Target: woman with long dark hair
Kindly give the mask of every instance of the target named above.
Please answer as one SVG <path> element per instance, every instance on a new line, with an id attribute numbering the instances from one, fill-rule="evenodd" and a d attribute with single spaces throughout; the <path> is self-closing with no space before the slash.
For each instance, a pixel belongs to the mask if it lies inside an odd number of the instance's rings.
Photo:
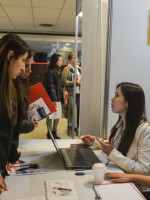
<path id="1" fill-rule="evenodd" d="M 17 123 L 15 127 L 13 129 L 13 140 L 11 144 L 11 149 L 8 161 L 13 164 L 17 162 L 21 163 L 25 162 L 20 159 L 21 155 L 21 153 L 17 150 L 19 143 L 19 134 L 22 133 L 28 133 L 34 130 L 34 129 L 37 125 L 37 121 L 34 120 L 35 116 L 32 116 L 31 120 L 28 119 L 29 98 L 30 95 L 29 90 L 29 83 L 28 76 L 30 75 L 31 71 L 31 65 L 33 62 L 33 54 L 30 48 L 28 51 L 28 56 L 25 63 L 25 70 L 21 72 L 20 76 L 15 79 L 14 81 L 14 85 L 16 89 L 17 93 L 17 105 L 18 103 L 17 112 Z"/>
<path id="2" fill-rule="evenodd" d="M 0 39 L 0 170 L 1 176 L 0 174 L 0 192 L 4 192 L 3 191 L 8 189 L 1 175 L 4 175 L 5 173 L 6 165 L 9 157 L 11 144 L 13 135 L 13 128 L 14 126 L 17 122 L 17 97 L 15 88 L 13 83 L 13 79 L 16 79 L 17 76 L 20 76 L 21 72 L 25 69 L 25 63 L 26 59 L 28 56 L 28 46 L 18 35 L 12 34 L 7 34 Z"/>
<path id="3" fill-rule="evenodd" d="M 130 83 L 126 82 L 123 82 L 117 85 L 115 95 L 112 99 L 111 108 L 112 106 L 112 112 L 119 114 L 119 118 L 117 122 L 113 127 L 111 131 L 111 134 L 109 138 L 109 142 L 104 142 L 103 140 L 96 138 L 101 146 L 103 152 L 107 154 L 109 160 L 113 161 L 115 163 L 125 171 L 129 173 L 148 174 L 150 167 L 150 124 L 146 120 L 144 115 L 145 111 L 145 97 L 143 89 L 137 84 Z M 94 142 L 95 137 L 88 135 L 82 137 L 84 142 L 90 145 Z"/>
<path id="4" fill-rule="evenodd" d="M 51 56 L 49 66 L 48 71 L 45 75 L 44 81 L 44 85 L 50 98 L 55 105 L 56 105 L 57 102 L 62 102 L 63 100 L 63 91 L 61 81 L 61 73 L 62 59 L 61 55 L 55 53 Z M 49 119 L 49 117 L 47 117 L 47 125 L 52 133 L 55 139 L 60 139 L 57 135 L 57 129 L 59 121 L 59 119 L 54 119 L 52 125 L 52 119 Z M 47 138 L 49 139 L 51 138 L 48 130 L 47 134 Z"/>

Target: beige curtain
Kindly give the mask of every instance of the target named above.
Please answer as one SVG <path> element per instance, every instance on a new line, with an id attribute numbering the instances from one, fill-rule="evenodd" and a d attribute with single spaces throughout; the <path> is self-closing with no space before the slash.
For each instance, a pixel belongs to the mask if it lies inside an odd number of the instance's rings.
<path id="1" fill-rule="evenodd" d="M 108 2 L 99 0 L 82 0 L 82 10 L 83 14 L 82 25 L 82 58 L 81 62 L 82 66 L 82 83 L 81 87 L 80 108 L 80 135 L 87 134 L 96 135 L 94 136 L 103 137 L 103 132 L 102 134 L 103 126 L 104 100 L 105 80 L 106 58 L 107 35 L 108 13 Z"/>

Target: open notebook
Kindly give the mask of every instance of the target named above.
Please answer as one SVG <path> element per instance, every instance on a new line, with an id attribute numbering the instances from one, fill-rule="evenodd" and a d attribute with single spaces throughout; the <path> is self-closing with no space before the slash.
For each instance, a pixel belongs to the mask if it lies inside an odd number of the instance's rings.
<path id="1" fill-rule="evenodd" d="M 95 185 L 93 186 L 96 193 L 99 198 L 103 200 L 111 200 L 109 199 L 116 200 L 147 200 L 144 197 L 136 187 L 134 184 L 130 183 L 106 183 L 108 184 Z"/>

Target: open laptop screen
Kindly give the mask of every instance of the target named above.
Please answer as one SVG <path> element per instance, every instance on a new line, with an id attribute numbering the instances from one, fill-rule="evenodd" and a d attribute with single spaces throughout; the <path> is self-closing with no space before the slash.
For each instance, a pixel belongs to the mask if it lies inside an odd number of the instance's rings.
<path id="1" fill-rule="evenodd" d="M 64 163 L 66 162 L 64 160 L 61 152 L 55 139 L 54 138 L 52 133 L 49 127 L 47 126 L 49 132 L 53 143 L 59 155 L 59 156 L 63 162 Z"/>

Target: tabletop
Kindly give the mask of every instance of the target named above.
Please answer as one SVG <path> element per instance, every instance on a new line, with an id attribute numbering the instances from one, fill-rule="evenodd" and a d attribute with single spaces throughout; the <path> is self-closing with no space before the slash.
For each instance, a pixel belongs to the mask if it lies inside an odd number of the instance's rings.
<path id="1" fill-rule="evenodd" d="M 14 176 L 8 176 L 5 178 L 8 187 L 8 191 L 3 193 L 0 197 L 0 200 L 23 200 L 27 198 L 27 200 L 41 200 L 37 197 L 45 197 L 44 180 L 60 180 L 65 179 L 73 181 L 77 194 L 78 199 L 91 199 L 89 200 L 95 199 L 95 194 L 93 190 L 94 179 L 92 170 L 86 170 L 84 176 L 76 176 L 75 171 L 71 170 L 65 170 L 63 163 L 59 157 L 53 144 L 51 140 L 43 139 L 31 139 L 29 140 L 20 140 L 19 146 L 19 150 L 21 153 L 21 158 L 27 163 L 37 163 L 41 165 L 44 169 L 45 173 L 41 174 L 32 175 Z M 58 146 L 61 148 L 66 147 L 70 147 L 70 144 L 76 144 L 82 141 L 79 139 L 61 139 L 57 140 Z M 102 152 L 98 149 L 94 151 L 99 158 L 105 160 L 105 156 L 100 153 Z M 111 171 L 117 171 L 120 170 L 116 168 L 116 166 L 110 166 Z M 101 154 L 101 158 L 99 157 Z"/>

